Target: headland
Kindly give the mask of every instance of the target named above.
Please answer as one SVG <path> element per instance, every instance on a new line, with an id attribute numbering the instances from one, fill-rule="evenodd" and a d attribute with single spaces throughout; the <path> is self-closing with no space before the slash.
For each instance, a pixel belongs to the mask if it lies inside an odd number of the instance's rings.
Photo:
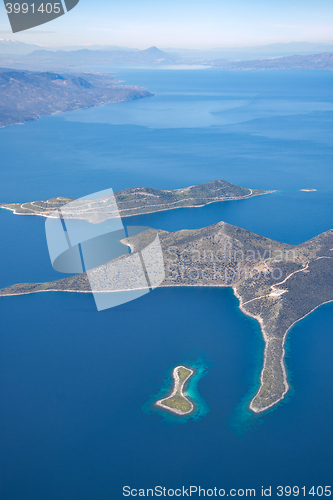
<path id="1" fill-rule="evenodd" d="M 42 71 L 32 71 L 11 69 L 7 68 L 0 68 L 0 127 L 16 124 L 22 124 L 29 121 L 38 120 L 40 117 L 95 106 L 153 96 L 153 94 L 140 87 L 121 85 L 112 75 L 89 72 L 82 73 Z"/>
<path id="2" fill-rule="evenodd" d="M 289 389 L 285 364 L 285 342 L 289 331 L 294 325 L 321 305 L 333 301 L 333 230 L 329 230 L 299 245 L 292 245 L 275 241 L 221 221 L 216 224 L 196 230 L 184 230 L 173 232 L 158 230 L 164 260 L 165 278 L 161 286 L 172 287 L 180 286 L 211 287 L 232 287 L 242 312 L 258 321 L 265 343 L 264 361 L 257 391 L 250 404 L 250 408 L 253 412 L 258 413 L 268 410 L 284 398 Z M 19 283 L 0 290 L 0 297 L 49 291 L 91 293 L 89 281 L 85 272 L 77 275 L 51 282 L 41 283 Z M 121 241 L 130 247 L 132 254 L 141 251 L 151 239 L 151 229 L 132 237 L 127 238 Z M 214 181 L 217 185 L 225 181 Z M 59 198 L 58 203 L 63 203 L 63 199 Z M 151 205 L 148 210 L 154 211 Z M 214 190 L 214 184 L 209 188 Z M 124 259 L 126 255 L 117 258 Z"/>

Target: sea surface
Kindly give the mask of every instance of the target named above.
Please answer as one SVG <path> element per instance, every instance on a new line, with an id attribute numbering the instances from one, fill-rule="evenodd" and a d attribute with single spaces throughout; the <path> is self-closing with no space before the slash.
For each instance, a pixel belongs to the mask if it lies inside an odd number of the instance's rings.
<path id="1" fill-rule="evenodd" d="M 282 404 L 258 418 L 246 410 L 251 396 L 256 391 L 263 357 L 263 342 L 257 322 L 243 315 L 230 289 L 204 288 L 158 289 L 132 302 L 98 313 L 90 294 L 46 293 L 0 299 L 0 500 L 117 500 L 123 498 L 122 488 L 189 487 L 236 489 L 254 488 L 261 497 L 261 487 L 272 487 L 272 498 L 276 498 L 276 486 L 314 487 L 332 485 L 333 442 L 332 435 L 333 338 L 332 334 L 333 304 L 324 305 L 292 328 L 287 343 L 287 368 L 292 390 Z M 170 230 L 198 228 L 223 220 L 277 240 L 297 244 L 333 227 L 333 73 L 323 71 L 235 72 L 213 69 L 152 70 L 103 68 L 128 84 L 140 85 L 155 93 L 154 97 L 41 118 L 37 121 L 0 129 L 1 173 L 0 202 L 22 202 L 59 196 L 78 197 L 112 187 L 114 191 L 136 186 L 174 189 L 221 178 L 245 187 L 277 190 L 272 194 L 241 201 L 212 204 L 205 207 L 180 209 L 129 218 L 125 222 Z M 52 269 L 47 252 L 43 218 L 16 215 L 1 209 L 0 287 L 27 281 L 39 282 L 64 277 Z M 184 425 L 169 422 L 160 415 L 143 411 L 144 405 L 165 386 L 168 369 L 187 360 L 203 359 L 208 371 L 196 388 L 207 409 L 198 420 L 188 419 Z M 300 192 L 301 188 L 316 188 L 313 193 Z"/>

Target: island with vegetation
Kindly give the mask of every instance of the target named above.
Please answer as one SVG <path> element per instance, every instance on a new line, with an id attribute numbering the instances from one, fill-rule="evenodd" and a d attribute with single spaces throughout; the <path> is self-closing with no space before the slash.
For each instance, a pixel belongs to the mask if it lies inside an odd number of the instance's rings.
<path id="1" fill-rule="evenodd" d="M 151 229 L 121 241 L 130 248 L 132 253 L 140 252 L 152 238 L 152 233 L 158 232 L 164 259 L 165 278 L 161 286 L 172 287 L 182 286 L 207 287 L 231 287 L 238 300 L 241 311 L 256 320 L 260 326 L 265 344 L 264 359 L 257 392 L 250 403 L 250 409 L 257 414 L 272 407 L 284 398 L 289 389 L 285 364 L 285 344 L 288 332 L 299 321 L 323 304 L 333 301 L 333 230 L 329 230 L 299 245 L 292 245 L 270 239 L 221 221 L 213 225 L 199 229 L 171 232 Z M 47 291 L 92 293 L 86 273 L 82 273 L 56 281 L 44 283 L 24 283 L 16 284 L 0 290 L 0 297 L 19 295 Z M 116 259 L 127 259 L 125 255 Z"/>
<path id="2" fill-rule="evenodd" d="M 184 387 L 186 383 L 194 373 L 193 370 L 184 366 L 178 366 L 174 368 L 173 373 L 174 385 L 172 393 L 167 397 L 163 399 L 157 401 L 156 404 L 161 407 L 178 415 L 188 415 L 194 410 L 194 406 L 192 402 L 185 396 L 184 391 Z"/>
<path id="3" fill-rule="evenodd" d="M 197 207 L 216 202 L 247 199 L 256 196 L 274 192 L 272 191 L 244 188 L 222 180 L 217 180 L 202 184 L 174 190 L 165 190 L 143 187 L 138 187 L 124 190 L 114 193 L 118 208 L 121 217 L 126 217 L 186 207 Z M 23 215 L 35 215 L 47 217 L 55 210 L 68 203 L 74 200 L 71 198 L 57 197 L 47 200 L 22 203 L 0 203 L 0 208 L 11 210 L 14 214 Z M 80 215 L 76 209 L 74 217 L 79 219 Z M 85 208 L 88 201 L 85 200 L 81 202 Z M 85 210 L 82 210 L 83 216 L 85 216 Z M 95 202 L 91 199 L 90 204 Z"/>

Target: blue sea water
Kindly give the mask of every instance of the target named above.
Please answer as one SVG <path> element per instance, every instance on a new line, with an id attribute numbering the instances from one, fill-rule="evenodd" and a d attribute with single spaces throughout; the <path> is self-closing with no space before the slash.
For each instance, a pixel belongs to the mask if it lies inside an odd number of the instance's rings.
<path id="1" fill-rule="evenodd" d="M 149 488 L 159 485 L 171 488 L 194 485 L 209 488 L 256 488 L 260 497 L 261 486 L 273 488 L 273 498 L 276 486 L 330 486 L 333 456 L 332 429 L 332 303 L 321 307 L 291 330 L 287 346 L 287 365 L 292 389 L 285 401 L 263 417 L 248 419 L 246 405 L 258 382 L 264 345 L 256 321 L 243 315 L 230 289 L 159 289 L 131 303 L 97 313 L 92 297 L 86 294 L 46 293 L 1 299 L 0 370 L 0 394 L 1 500 L 117 500 L 122 498 L 122 487 Z M 278 190 L 272 194 L 242 201 L 213 204 L 200 208 L 180 209 L 130 218 L 130 222 L 170 230 L 201 227 L 223 220 L 277 240 L 297 244 L 333 227 L 332 194 L 333 73 L 329 72 L 230 72 L 218 70 L 118 70 L 119 78 L 131 84 L 142 85 L 155 94 L 153 98 L 115 104 L 48 117 L 39 121 L 0 129 L 1 171 L 0 200 L 8 203 L 60 196 L 79 197 L 111 186 L 115 190 L 141 185 L 172 189 L 221 178 L 246 187 Z M 51 268 L 46 247 L 43 218 L 15 216 L 1 209 L 0 287 L 23 281 L 43 281 L 64 277 Z M 198 382 L 198 391 L 210 409 L 202 419 L 181 425 L 167 425 L 161 415 L 144 413 L 141 406 L 162 388 L 166 370 L 188 358 L 201 357 L 209 364 L 209 373 Z M 298 191 L 306 187 L 318 189 L 311 194 Z"/>

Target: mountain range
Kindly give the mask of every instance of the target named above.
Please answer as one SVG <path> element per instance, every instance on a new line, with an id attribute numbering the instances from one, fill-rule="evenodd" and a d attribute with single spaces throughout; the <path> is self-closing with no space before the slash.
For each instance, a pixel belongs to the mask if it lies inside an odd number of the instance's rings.
<path id="1" fill-rule="evenodd" d="M 175 54 L 186 59 L 217 59 L 240 60 L 250 60 L 264 57 L 266 58 L 281 57 L 293 55 L 308 55 L 329 52 L 333 52 L 333 43 L 290 42 L 288 43 L 278 43 L 258 46 L 238 47 L 219 47 L 203 49 L 173 48 L 175 47 L 162 48 L 163 51 L 169 54 Z M 114 45 L 103 45 L 91 44 L 53 47 L 34 44 L 29 44 L 0 38 L 0 54 L 28 54 L 36 50 L 61 51 L 76 51 L 80 50 L 105 51 L 139 52 L 141 49 Z"/>
<path id="2" fill-rule="evenodd" d="M 232 60 L 225 58 L 202 58 L 186 57 L 175 52 L 166 52 L 154 46 L 144 50 L 128 49 L 115 47 L 108 50 L 104 49 L 94 50 L 86 48 L 77 50 L 48 50 L 44 48 L 33 51 L 29 53 L 9 54 L 0 53 L 0 66 L 5 67 L 43 71 L 44 70 L 61 71 L 84 66 L 138 66 L 189 65 L 198 65 L 238 70 L 261 70 L 310 69 L 333 70 L 333 51 L 309 54 L 298 54 L 272 58 L 266 57 L 258 59 Z M 19 44 L 20 50 L 24 49 Z"/>

